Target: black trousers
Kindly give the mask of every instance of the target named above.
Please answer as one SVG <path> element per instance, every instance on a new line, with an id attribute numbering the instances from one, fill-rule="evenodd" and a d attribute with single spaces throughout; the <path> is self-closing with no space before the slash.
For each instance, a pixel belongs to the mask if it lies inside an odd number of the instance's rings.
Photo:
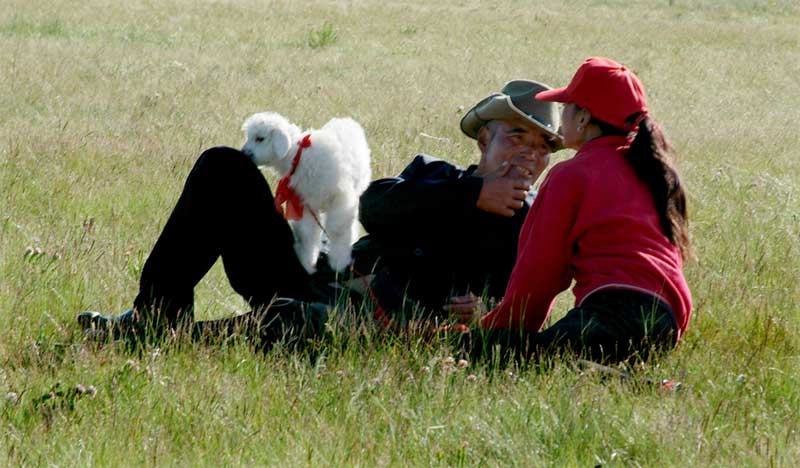
<path id="1" fill-rule="evenodd" d="M 276 316 L 281 309 L 286 319 L 301 320 L 306 311 L 284 301 L 275 302 L 276 297 L 283 296 L 305 301 L 316 301 L 309 275 L 298 261 L 293 248 L 293 234 L 286 220 L 276 211 L 270 187 L 258 168 L 240 151 L 225 147 L 215 147 L 204 152 L 198 159 L 186 180 L 185 187 L 144 266 L 141 276 L 139 292 L 134 301 L 134 308 L 141 323 L 154 330 L 190 324 L 193 320 L 194 287 L 221 256 L 226 274 L 234 290 L 246 299 L 253 310 L 248 316 L 208 324 L 207 329 L 227 330 L 245 323 L 261 325 L 265 317 L 255 315 L 270 308 Z"/>
<path id="2" fill-rule="evenodd" d="M 545 330 L 533 333 L 520 330 L 496 329 L 479 329 L 465 335 L 463 345 L 473 359 L 485 359 L 505 364 L 513 360 L 520 362 L 561 354 L 566 352 L 598 362 L 615 363 L 632 359 L 646 359 L 654 352 L 665 351 L 674 347 L 677 341 L 678 329 L 672 310 L 667 304 L 652 295 L 632 290 L 618 289 L 607 289 L 595 292 L 585 299 L 580 306 L 570 310 L 564 317 Z"/>

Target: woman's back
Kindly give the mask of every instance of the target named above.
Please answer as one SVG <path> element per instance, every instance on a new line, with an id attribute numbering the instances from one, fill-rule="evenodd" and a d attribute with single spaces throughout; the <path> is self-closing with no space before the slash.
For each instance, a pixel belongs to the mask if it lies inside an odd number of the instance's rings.
<path id="1" fill-rule="evenodd" d="M 681 271 L 682 260 L 678 248 L 672 244 L 663 232 L 651 193 L 648 188 L 636 175 L 624 156 L 628 139 L 620 136 L 609 136 L 596 139 L 586 144 L 575 157 L 554 167 L 546 189 L 556 191 L 560 196 L 549 198 L 566 210 L 574 206 L 572 226 L 566 236 L 572 251 L 569 262 L 575 282 L 574 292 L 578 306 L 586 296 L 597 290 L 610 287 L 641 290 L 658 296 L 673 308 L 680 331 L 685 328 L 691 306 L 691 297 Z M 565 204 L 559 203 L 558 198 L 570 198 L 569 193 L 576 198 Z"/>

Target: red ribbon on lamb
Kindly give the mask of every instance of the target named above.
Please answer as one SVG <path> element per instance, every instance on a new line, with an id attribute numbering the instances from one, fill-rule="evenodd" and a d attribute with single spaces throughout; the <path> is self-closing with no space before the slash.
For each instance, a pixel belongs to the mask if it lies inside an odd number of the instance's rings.
<path id="1" fill-rule="evenodd" d="M 296 154 L 293 159 L 291 169 L 285 176 L 280 179 L 275 194 L 275 206 L 278 212 L 288 220 L 298 220 L 302 218 L 304 210 L 304 206 L 303 201 L 293 188 L 289 186 L 290 181 L 295 172 L 304 148 L 310 147 L 311 143 L 310 138 L 310 134 L 306 134 L 299 143 Z M 283 206 L 285 202 L 286 210 L 284 211 Z"/>

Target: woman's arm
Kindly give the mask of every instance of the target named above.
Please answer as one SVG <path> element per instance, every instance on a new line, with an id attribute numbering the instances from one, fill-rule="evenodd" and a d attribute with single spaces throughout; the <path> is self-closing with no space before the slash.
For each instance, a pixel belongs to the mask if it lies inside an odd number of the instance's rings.
<path id="1" fill-rule="evenodd" d="M 548 316 L 553 302 L 558 293 L 569 287 L 572 277 L 570 266 L 574 245 L 573 227 L 582 198 L 585 179 L 569 165 L 564 167 L 554 166 L 541 188 L 522 228 L 517 259 L 501 303 L 481 319 L 480 326 L 487 328 L 522 328 L 528 331 L 538 331 Z"/>

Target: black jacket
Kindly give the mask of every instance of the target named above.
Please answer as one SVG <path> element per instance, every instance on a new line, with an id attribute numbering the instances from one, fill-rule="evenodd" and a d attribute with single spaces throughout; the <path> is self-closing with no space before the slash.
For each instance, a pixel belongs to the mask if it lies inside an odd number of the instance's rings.
<path id="1" fill-rule="evenodd" d="M 475 207 L 484 179 L 473 175 L 476 165 L 465 170 L 427 155 L 417 155 L 398 177 L 373 181 L 360 199 L 360 221 L 369 234 L 354 244 L 355 269 L 362 274 L 377 273 L 373 287 L 383 308 L 393 309 L 399 307 L 404 298 L 410 298 L 431 309 L 440 308 L 451 295 L 472 292 L 500 298 L 504 292 L 516 255 L 519 232 L 529 207 L 528 203 L 511 218 L 487 213 Z"/>

